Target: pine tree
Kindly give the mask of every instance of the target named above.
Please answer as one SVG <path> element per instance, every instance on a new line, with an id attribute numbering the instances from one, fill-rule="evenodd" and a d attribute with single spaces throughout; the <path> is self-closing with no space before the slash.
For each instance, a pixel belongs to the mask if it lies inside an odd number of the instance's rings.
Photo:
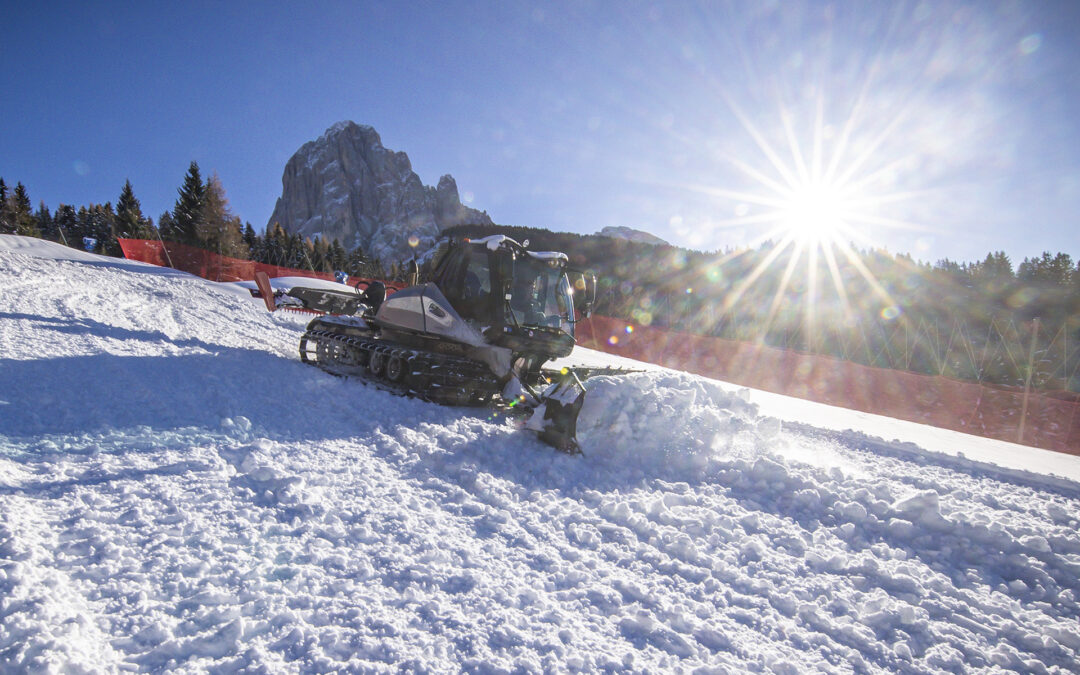
<path id="1" fill-rule="evenodd" d="M 202 181 L 199 168 L 196 162 L 192 161 L 185 177 L 183 186 L 178 190 L 178 197 L 172 213 L 173 225 L 170 229 L 175 240 L 185 244 L 198 245 L 200 227 L 203 217 L 203 206 L 205 198 L 205 186 Z"/>
<path id="2" fill-rule="evenodd" d="M 358 246 L 348 253 L 346 260 L 345 265 L 342 269 L 350 276 L 364 276 L 364 269 L 365 259 L 363 251 L 361 247 Z"/>
<path id="3" fill-rule="evenodd" d="M 176 228 L 176 225 L 171 212 L 165 211 L 160 216 L 158 222 L 158 235 L 162 240 L 169 241 L 179 241 L 179 233 Z"/>
<path id="4" fill-rule="evenodd" d="M 225 223 L 229 216 L 226 201 L 219 177 L 215 173 L 208 177 L 203 187 L 203 197 L 201 207 L 201 217 L 197 225 L 196 236 L 200 246 L 208 250 L 218 251 L 220 246 Z"/>
<path id="5" fill-rule="evenodd" d="M 264 263 L 267 262 L 267 243 L 266 238 L 255 233 L 249 244 L 249 256 L 251 260 Z"/>
<path id="6" fill-rule="evenodd" d="M 999 277 L 1013 279 L 1014 275 L 1012 264 L 1008 255 L 1003 251 L 999 251 L 991 255 L 988 255 L 988 262 L 992 260 L 992 275 Z"/>
<path id="7" fill-rule="evenodd" d="M 41 236 L 46 239 L 52 241 L 59 241 L 60 239 L 52 216 L 48 208 L 42 200 L 39 204 L 39 208 L 34 217 L 36 227 Z"/>
<path id="8" fill-rule="evenodd" d="M 11 209 L 8 200 L 8 189 L 2 178 L 0 178 L 0 234 L 13 234 L 15 231 L 14 221 L 11 214 Z"/>
<path id="9" fill-rule="evenodd" d="M 968 268 L 978 287 L 984 293 L 990 296 L 996 296 L 1006 291 L 1015 279 L 1013 272 L 1011 261 L 1004 251 L 999 251 L 994 253 L 988 253 L 986 257 L 982 262 L 973 264 Z"/>
<path id="10" fill-rule="evenodd" d="M 246 258 L 242 236 L 242 227 L 239 219 L 231 213 L 220 178 L 215 172 L 207 181 L 203 191 L 202 217 L 198 225 L 197 235 L 199 244 L 203 247 L 229 257 Z"/>
<path id="11" fill-rule="evenodd" d="M 288 237 L 279 223 L 274 223 L 264 240 L 264 249 L 261 261 L 269 264 L 281 266 L 286 266 L 287 262 L 287 255 Z"/>
<path id="12" fill-rule="evenodd" d="M 310 269 L 310 265 L 307 262 L 308 257 L 306 253 L 304 240 L 299 233 L 295 233 L 288 238 L 288 255 L 289 261 L 287 266 L 296 269 Z"/>
<path id="13" fill-rule="evenodd" d="M 347 253 L 340 243 L 335 237 L 330 246 L 330 262 L 333 271 L 342 271 L 346 270 L 347 264 Z"/>
<path id="14" fill-rule="evenodd" d="M 90 214 L 89 209 L 85 206 L 80 206 L 77 212 L 75 224 L 72 230 L 72 235 L 70 244 L 73 248 L 84 249 L 86 245 L 84 241 L 91 229 L 90 222 Z"/>
<path id="15" fill-rule="evenodd" d="M 246 222 L 244 227 L 242 239 L 247 249 L 249 258 L 255 260 L 256 259 L 256 251 L 258 244 L 258 237 L 253 228 L 250 222 Z"/>
<path id="16" fill-rule="evenodd" d="M 333 271 L 331 266 L 330 251 L 330 246 L 323 238 L 317 237 L 311 245 L 309 253 L 313 270 L 320 272 L 329 272 Z"/>
<path id="17" fill-rule="evenodd" d="M 107 202 L 104 206 L 93 204 L 85 211 L 86 215 L 82 225 L 83 237 L 93 239 L 96 243 L 91 246 L 86 246 L 87 250 L 97 253 L 103 253 L 114 256 L 119 249 L 114 237 L 115 217 L 111 204 Z M 83 213 L 83 209 L 80 209 L 80 217 Z"/>
<path id="18" fill-rule="evenodd" d="M 1051 262 L 1051 277 L 1056 285 L 1063 287 L 1068 287 L 1070 283 L 1073 270 L 1073 263 L 1070 255 L 1066 253 L 1058 252 Z"/>
<path id="19" fill-rule="evenodd" d="M 99 252 L 105 255 L 116 257 L 123 257 L 123 251 L 119 244 L 117 232 L 118 225 L 116 215 L 110 202 L 108 202 L 102 207 L 101 226 L 101 233 L 104 237 L 103 242 L 99 244 Z M 105 229 L 106 224 L 108 229 Z"/>
<path id="20" fill-rule="evenodd" d="M 116 207 L 116 238 L 146 239 L 155 237 L 149 221 L 142 213 L 139 200 L 135 196 L 130 181 L 126 180 Z"/>
<path id="21" fill-rule="evenodd" d="M 1025 259 L 1018 268 L 1017 277 L 1021 280 L 1052 287 L 1064 287 L 1069 285 L 1072 269 L 1072 263 L 1071 256 L 1060 252 L 1053 257 L 1047 250 L 1040 258 Z"/>
<path id="22" fill-rule="evenodd" d="M 40 236 L 32 210 L 30 199 L 24 185 L 20 181 L 14 190 L 11 201 L 12 218 L 14 222 L 16 234 L 27 236 Z"/>

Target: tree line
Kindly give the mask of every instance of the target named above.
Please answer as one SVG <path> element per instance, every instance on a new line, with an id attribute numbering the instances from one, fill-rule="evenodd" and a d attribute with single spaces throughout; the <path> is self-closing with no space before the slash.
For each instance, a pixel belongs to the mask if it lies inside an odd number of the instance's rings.
<path id="1" fill-rule="evenodd" d="M 1046 253 L 1014 263 L 1004 251 L 991 252 L 982 260 L 968 264 L 942 259 L 932 264 L 885 251 L 833 246 L 811 255 L 793 246 L 768 241 L 757 247 L 705 252 L 596 235 L 552 232 L 538 227 L 466 225 L 448 229 L 444 235 L 478 237 L 496 233 L 531 242 L 531 249 L 564 251 L 574 266 L 594 272 L 598 279 L 597 313 L 623 319 L 630 325 L 653 326 L 830 356 L 870 365 L 995 384 L 1080 391 L 1080 266 L 1068 253 Z M 0 177 L 0 232 L 36 236 L 105 255 L 122 256 L 117 238 L 154 239 L 184 243 L 229 256 L 292 268 L 398 280 L 404 275 L 397 265 L 385 266 L 358 247 L 347 251 L 337 240 L 305 239 L 275 224 L 262 236 L 232 213 L 218 175 L 203 179 L 197 163 L 191 163 L 172 209 L 162 213 L 156 224 L 143 213 L 129 181 L 125 182 L 115 207 L 109 202 L 76 207 L 61 203 L 54 214 L 42 202 L 34 212 L 26 187 L 19 183 L 11 190 Z"/>
<path id="2" fill-rule="evenodd" d="M 341 271 L 351 276 L 386 278 L 400 273 L 396 265 L 387 270 L 378 259 L 368 257 L 360 246 L 347 251 L 338 240 L 311 239 L 288 233 L 276 222 L 264 235 L 257 234 L 252 226 L 232 213 L 220 177 L 215 173 L 204 180 L 198 164 L 193 161 L 185 175 L 173 208 L 162 213 L 156 223 L 144 214 L 129 180 L 125 182 L 115 206 L 110 202 L 77 206 L 60 203 L 54 214 L 43 202 L 33 211 L 27 188 L 19 181 L 13 190 L 0 177 L 0 233 L 39 237 L 93 253 L 122 257 L 118 239 L 155 239 L 186 244 L 234 258 L 299 269 L 330 273 Z"/>
<path id="3" fill-rule="evenodd" d="M 471 225 L 449 229 L 449 235 L 477 237 L 503 233 L 520 241 L 528 239 L 532 250 L 558 250 L 568 254 L 571 265 L 594 272 L 598 280 L 597 313 L 626 320 L 628 325 L 651 326 L 830 356 L 868 365 L 994 384 L 1080 391 L 1080 266 L 1068 253 L 1045 253 L 1014 264 L 1005 251 L 991 252 L 980 262 L 960 263 L 946 259 L 931 263 L 915 261 L 910 255 L 842 246 L 819 248 L 814 255 L 784 243 L 766 242 L 756 247 L 703 252 L 666 245 L 654 245 L 605 236 L 555 232 L 537 228 Z"/>

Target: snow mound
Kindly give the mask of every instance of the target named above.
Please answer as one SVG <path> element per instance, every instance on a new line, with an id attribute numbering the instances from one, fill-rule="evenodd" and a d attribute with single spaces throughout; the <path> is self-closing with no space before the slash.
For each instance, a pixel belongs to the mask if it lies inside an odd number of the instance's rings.
<path id="1" fill-rule="evenodd" d="M 650 475 L 667 474 L 686 470 L 700 472 L 720 460 L 727 462 L 736 457 L 750 458 L 761 456 L 780 431 L 780 420 L 759 415 L 756 406 L 748 401 L 746 390 L 732 391 L 694 376 L 678 373 L 652 372 L 616 377 L 599 377 L 588 380 L 588 392 L 578 420 L 578 438 L 584 453 L 592 459 L 615 466 L 632 467 Z"/>

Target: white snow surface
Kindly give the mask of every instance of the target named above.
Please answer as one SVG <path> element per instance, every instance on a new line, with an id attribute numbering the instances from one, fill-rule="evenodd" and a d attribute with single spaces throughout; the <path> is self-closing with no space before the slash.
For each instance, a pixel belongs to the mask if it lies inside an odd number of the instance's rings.
<path id="1" fill-rule="evenodd" d="M 759 406 L 754 392 L 687 374 L 661 370 L 592 378 L 578 429 L 585 456 L 567 457 L 484 410 L 446 408 L 393 395 L 301 364 L 296 349 L 305 316 L 268 312 L 243 289 L 136 263 L 92 256 L 37 241 L 0 234 L 0 672 L 34 672 L 624 671 L 653 672 L 1075 672 L 1080 654 L 1080 485 L 1064 471 L 1053 477 L 971 460 L 987 442 L 959 434 L 935 439 L 959 445 L 947 453 L 900 438 L 888 442 L 864 429 L 835 429 L 785 417 L 782 397 Z"/>

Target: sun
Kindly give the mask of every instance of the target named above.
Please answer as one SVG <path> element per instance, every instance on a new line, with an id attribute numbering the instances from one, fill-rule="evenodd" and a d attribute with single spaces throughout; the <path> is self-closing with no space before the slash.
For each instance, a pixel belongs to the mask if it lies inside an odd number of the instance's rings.
<path id="1" fill-rule="evenodd" d="M 831 242 L 845 227 L 850 210 L 844 191 L 834 185 L 819 181 L 812 181 L 796 186 L 788 193 L 781 196 L 780 200 L 781 204 L 777 220 L 785 235 L 800 244 L 809 245 Z"/>
<path id="2" fill-rule="evenodd" d="M 854 117 L 846 122 L 835 147 L 826 148 L 826 126 L 821 118 L 815 119 L 809 140 L 803 139 L 786 123 L 787 148 L 775 148 L 730 99 L 728 104 L 767 161 L 757 167 L 740 157 L 724 156 L 754 187 L 736 190 L 711 186 L 694 186 L 701 192 L 738 205 L 734 217 L 715 223 L 718 227 L 760 227 L 756 242 L 769 247 L 753 269 L 736 280 L 722 302 L 722 311 L 731 312 L 748 292 L 776 264 L 779 272 L 775 291 L 765 315 L 759 340 L 764 342 L 776 316 L 791 309 L 792 289 L 799 288 L 795 302 L 802 305 L 805 345 L 813 345 L 817 331 L 818 303 L 827 300 L 825 293 L 830 281 L 846 321 L 854 317 L 853 304 L 876 303 L 887 309 L 896 305 L 887 288 L 876 278 L 855 247 L 858 243 L 873 246 L 868 236 L 877 227 L 912 227 L 908 223 L 892 220 L 878 213 L 879 208 L 910 196 L 880 187 L 888 172 L 875 168 L 872 155 L 879 143 L 868 143 L 853 157 L 846 156 L 849 130 L 855 123 Z M 847 278 L 852 273 L 862 278 L 872 292 L 865 298 L 855 298 L 849 295 Z M 751 246 L 724 254 L 721 265 L 753 251 Z M 800 268 L 805 271 L 805 281 L 794 279 Z"/>
<path id="3" fill-rule="evenodd" d="M 874 307 L 904 321 L 886 284 L 880 282 L 858 247 L 877 251 L 873 238 L 883 229 L 933 231 L 928 226 L 891 217 L 899 205 L 921 199 L 927 191 L 907 190 L 898 178 L 910 163 L 913 156 L 893 149 L 897 131 L 910 113 L 905 107 L 886 117 L 868 114 L 868 81 L 850 103 L 846 116 L 838 105 L 832 108 L 841 115 L 832 122 L 826 120 L 827 95 L 823 84 L 812 98 L 795 100 L 795 108 L 777 91 L 777 115 L 748 115 L 735 97 L 721 90 L 722 100 L 750 142 L 737 138 L 730 146 L 717 146 L 714 157 L 725 167 L 725 185 L 707 182 L 674 185 L 712 198 L 721 213 L 731 213 L 706 222 L 711 230 L 727 228 L 752 234 L 747 245 L 724 253 L 715 264 L 720 267 L 747 255 L 756 261 L 749 270 L 739 266 L 719 307 L 722 317 L 728 316 L 758 282 L 774 288 L 769 306 L 750 310 L 764 313 L 758 339 L 763 343 L 780 313 L 801 313 L 803 347 L 812 352 L 824 325 L 838 308 L 844 321 L 855 321 L 857 307 Z M 857 297 L 848 290 L 859 278 L 870 291 Z"/>

